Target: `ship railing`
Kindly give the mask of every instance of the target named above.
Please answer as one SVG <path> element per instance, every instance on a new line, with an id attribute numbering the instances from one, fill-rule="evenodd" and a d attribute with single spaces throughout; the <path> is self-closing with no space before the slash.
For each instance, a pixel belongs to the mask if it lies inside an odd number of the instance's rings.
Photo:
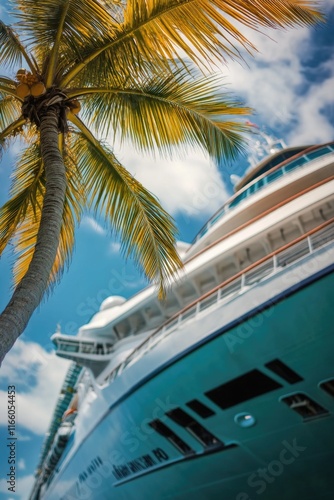
<path id="1" fill-rule="evenodd" d="M 94 342 L 72 341 L 68 341 L 64 339 L 59 338 L 54 340 L 56 344 L 57 348 L 57 352 L 66 354 L 67 355 L 77 355 L 77 354 L 85 356 L 96 355 L 107 355 L 111 354 L 114 350 L 114 345 L 109 342 Z"/>
<path id="2" fill-rule="evenodd" d="M 277 179 L 286 175 L 312 161 L 329 154 L 333 154 L 334 150 L 334 144 L 329 144 L 315 149 L 314 148 L 307 153 L 296 155 L 286 160 L 279 165 L 275 167 L 259 178 L 255 180 L 242 190 L 229 199 L 219 211 L 215 213 L 212 217 L 199 232 L 193 240 L 193 244 L 208 232 L 209 229 L 229 211 L 239 205 L 239 203 Z"/>
<path id="3" fill-rule="evenodd" d="M 334 217 L 306 233 L 276 250 L 244 269 L 203 295 L 180 311 L 169 319 L 134 349 L 131 353 L 121 364 L 114 368 L 110 374 L 104 379 L 104 384 L 108 384 L 121 374 L 124 369 L 131 364 L 135 363 L 141 356 L 168 335 L 178 328 L 185 322 L 195 318 L 202 312 L 210 307 L 229 301 L 252 286 L 268 277 L 273 276 L 304 257 L 313 253 L 334 241 Z"/>

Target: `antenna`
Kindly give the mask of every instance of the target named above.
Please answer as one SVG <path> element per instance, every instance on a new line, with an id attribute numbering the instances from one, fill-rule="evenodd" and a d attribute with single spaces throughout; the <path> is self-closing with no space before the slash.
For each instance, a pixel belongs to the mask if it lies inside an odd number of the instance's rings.
<path id="1" fill-rule="evenodd" d="M 263 127 L 262 129 L 257 125 L 251 122 L 247 121 L 246 124 L 252 127 L 251 134 L 248 140 L 250 152 L 248 159 L 251 168 L 257 165 L 261 160 L 267 156 L 275 153 L 287 147 L 283 139 L 278 139 L 272 134 L 267 133 Z"/>

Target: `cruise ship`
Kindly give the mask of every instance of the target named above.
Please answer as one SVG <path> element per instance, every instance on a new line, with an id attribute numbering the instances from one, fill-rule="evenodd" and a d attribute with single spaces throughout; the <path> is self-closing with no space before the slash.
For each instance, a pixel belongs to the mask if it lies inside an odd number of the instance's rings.
<path id="1" fill-rule="evenodd" d="M 57 355 L 71 361 L 43 447 L 30 500 L 187 500 L 251 500 L 260 497 L 265 500 L 334 499 L 334 143 L 289 147 L 278 141 L 268 144 L 268 152 L 236 185 L 234 194 L 204 226 L 191 245 L 182 244 L 184 272 L 171 286 L 164 301 L 158 301 L 155 287 L 149 286 L 127 300 L 119 295 L 107 298 L 88 324 L 81 327 L 75 337 L 56 332 L 52 337 Z"/>

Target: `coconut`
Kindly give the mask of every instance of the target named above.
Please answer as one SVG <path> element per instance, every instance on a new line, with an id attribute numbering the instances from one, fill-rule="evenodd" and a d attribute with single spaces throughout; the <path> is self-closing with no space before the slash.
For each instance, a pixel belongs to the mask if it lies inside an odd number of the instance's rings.
<path id="1" fill-rule="evenodd" d="M 26 74 L 26 70 L 23 68 L 22 68 L 18 70 L 16 74 L 16 76 L 17 80 L 21 80 L 23 76 L 27 75 Z"/>
<path id="2" fill-rule="evenodd" d="M 76 115 L 77 114 L 80 112 L 81 108 L 80 102 L 79 101 L 75 99 L 76 100 L 72 100 L 70 106 L 71 112 Z"/>
<path id="3" fill-rule="evenodd" d="M 28 85 L 24 83 L 22 83 L 18 85 L 16 89 L 16 93 L 19 98 L 23 99 L 27 96 L 30 95 L 30 89 Z"/>
<path id="4" fill-rule="evenodd" d="M 43 83 L 41 82 L 36 82 L 38 83 L 34 83 L 31 87 L 31 94 L 35 97 L 37 97 L 43 95 L 46 91 L 46 89 Z"/>
<path id="5" fill-rule="evenodd" d="M 32 75 L 33 74 L 29 73 L 27 75 L 27 84 L 31 86 L 34 82 L 33 81 Z"/>

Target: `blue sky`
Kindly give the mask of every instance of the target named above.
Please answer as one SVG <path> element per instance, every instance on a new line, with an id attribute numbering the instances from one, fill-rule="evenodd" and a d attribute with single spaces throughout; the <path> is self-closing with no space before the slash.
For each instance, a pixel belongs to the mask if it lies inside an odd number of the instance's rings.
<path id="1" fill-rule="evenodd" d="M 136 271 L 131 261 L 126 263 L 120 256 L 118 243 L 100 221 L 93 218 L 92 214 L 86 214 L 76 234 L 76 247 L 69 271 L 65 273 L 61 282 L 35 313 L 24 334 L 4 361 L 0 374 L 0 444 L 7 435 L 5 412 L 7 385 L 17 385 L 17 427 L 19 438 L 17 449 L 18 467 L 17 494 L 9 494 L 4 480 L 0 480 L 0 500 L 20 499 L 25 500 L 30 489 L 41 446 L 68 363 L 55 357 L 49 338 L 59 323 L 63 333 L 75 334 L 79 326 L 87 322 L 106 296 L 116 294 L 128 297 L 144 286 L 145 281 Z M 320 1 L 327 13 L 328 23 L 317 28 L 270 32 L 270 37 L 256 33 L 250 37 L 260 50 L 253 59 L 247 57 L 245 63 L 235 63 L 220 68 L 230 89 L 256 110 L 252 120 L 271 134 L 284 139 L 288 145 L 305 144 L 334 140 L 334 37 L 333 33 L 334 13 L 334 0 Z M 223 165 L 218 170 L 199 151 L 191 151 L 185 158 L 172 161 L 140 157 L 129 146 L 118 149 L 119 158 L 141 182 L 158 196 L 162 204 L 175 218 L 179 231 L 179 240 L 190 242 L 206 220 L 232 192 L 230 174 L 242 175 L 247 165 L 247 158 L 241 158 L 232 165 Z M 0 307 L 4 308 L 10 296 L 13 256 L 10 249 L 0 258 Z M 0 164 L 0 205 L 6 201 L 10 182 L 9 178 L 18 144 L 4 155 Z M 1 443 L 0 460 L 1 470 L 7 471 L 7 451 Z M 5 12 L 3 0 L 0 6 L 0 17 L 4 19 Z"/>

